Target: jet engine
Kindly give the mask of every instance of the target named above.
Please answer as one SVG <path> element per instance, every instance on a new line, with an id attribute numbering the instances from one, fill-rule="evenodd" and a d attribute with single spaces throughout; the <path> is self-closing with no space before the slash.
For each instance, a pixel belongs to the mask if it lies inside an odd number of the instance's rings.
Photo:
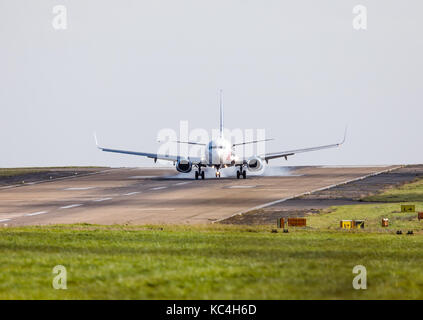
<path id="1" fill-rule="evenodd" d="M 179 172 L 183 173 L 187 173 L 191 172 L 192 168 L 192 162 L 188 160 L 179 160 L 176 165 L 176 170 Z"/>
<path id="2" fill-rule="evenodd" d="M 247 166 L 248 170 L 253 172 L 261 170 L 263 167 L 264 166 L 263 161 L 261 158 L 257 157 L 253 157 L 248 160 L 247 161 Z"/>

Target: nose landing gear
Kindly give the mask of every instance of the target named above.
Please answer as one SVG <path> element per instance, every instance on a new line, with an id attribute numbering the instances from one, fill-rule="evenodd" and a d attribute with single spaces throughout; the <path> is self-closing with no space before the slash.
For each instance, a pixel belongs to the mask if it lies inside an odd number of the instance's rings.
<path id="1" fill-rule="evenodd" d="M 216 178 L 220 177 L 219 178 L 221 177 L 221 175 L 220 171 L 216 171 Z"/>

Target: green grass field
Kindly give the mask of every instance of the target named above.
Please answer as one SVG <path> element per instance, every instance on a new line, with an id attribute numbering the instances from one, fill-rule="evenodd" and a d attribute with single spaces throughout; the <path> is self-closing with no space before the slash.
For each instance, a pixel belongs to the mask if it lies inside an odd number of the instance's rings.
<path id="1" fill-rule="evenodd" d="M 77 225 L 40 227 L 0 228 L 0 299 L 423 299 L 423 245 L 422 222 L 418 222 L 415 214 L 398 213 L 400 203 L 369 203 L 353 206 L 333 207 L 318 215 L 308 217 L 308 227 L 304 229 L 290 228 L 289 233 L 271 233 L 271 227 L 228 226 L 224 225 L 192 226 L 109 226 Z M 420 182 L 381 194 L 378 199 L 393 198 L 403 201 L 410 195 L 423 194 Z M 363 265 L 368 269 L 367 290 L 355 290 L 352 286 L 353 275 L 352 270 L 355 265 Z M 55 290 L 52 286 L 54 265 L 64 265 L 67 269 L 67 290 Z M 339 219 L 366 219 L 365 230 L 339 230 Z M 388 229 L 379 227 L 381 217 L 388 217 L 392 226 Z M 395 235 L 396 229 L 414 230 L 414 235 Z M 423 202 L 410 202 L 422 209 Z"/>
<path id="2" fill-rule="evenodd" d="M 83 169 L 90 168 L 101 168 L 99 167 L 81 167 L 69 166 L 67 167 L 32 167 L 10 168 L 0 168 L 0 178 L 3 177 L 8 177 L 26 174 L 45 172 L 52 170 L 58 169 L 62 170 L 65 169 L 69 169 L 71 170 L 85 168 Z"/>
<path id="3" fill-rule="evenodd" d="M 362 200 L 366 201 L 387 202 L 406 202 L 408 201 L 423 202 L 423 178 L 412 183 L 406 184 L 398 188 L 392 188 L 387 190 L 381 194 L 367 197 Z"/>

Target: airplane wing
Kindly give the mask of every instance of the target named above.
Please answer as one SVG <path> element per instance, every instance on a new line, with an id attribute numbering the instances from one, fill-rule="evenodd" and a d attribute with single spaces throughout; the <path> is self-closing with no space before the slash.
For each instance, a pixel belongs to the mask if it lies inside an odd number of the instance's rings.
<path id="1" fill-rule="evenodd" d="M 157 159 L 162 160 L 166 160 L 174 162 L 179 160 L 184 159 L 190 160 L 193 164 L 197 164 L 202 162 L 200 157 L 188 157 L 188 158 L 177 155 L 162 154 L 152 153 L 133 151 L 116 149 L 106 148 L 99 146 L 96 135 L 94 133 L 94 136 L 97 148 L 105 152 L 119 153 L 132 155 L 143 156 L 154 159 L 156 163 Z"/>
<path id="2" fill-rule="evenodd" d="M 175 143 L 186 144 L 195 145 L 206 146 L 206 144 L 202 143 L 194 142 L 186 141 L 182 141 L 176 140 L 178 141 L 174 141 Z"/>
<path id="3" fill-rule="evenodd" d="M 300 153 L 315 151 L 325 149 L 337 147 L 341 146 L 345 141 L 347 132 L 347 129 L 345 129 L 344 137 L 342 141 L 341 142 L 332 144 L 313 147 L 300 149 L 284 151 L 272 153 L 268 153 L 258 156 L 267 161 L 273 159 L 284 157 L 285 157 L 286 160 L 288 156 L 291 156 L 295 154 Z"/>
<path id="4" fill-rule="evenodd" d="M 275 139 L 271 138 L 268 138 L 270 139 L 259 140 L 249 141 L 240 143 L 232 144 L 232 147 L 243 145 L 256 143 L 270 141 Z"/>

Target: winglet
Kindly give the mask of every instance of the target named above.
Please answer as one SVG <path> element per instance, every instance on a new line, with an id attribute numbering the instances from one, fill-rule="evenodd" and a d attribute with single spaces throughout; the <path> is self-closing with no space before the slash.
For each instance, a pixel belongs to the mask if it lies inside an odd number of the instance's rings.
<path id="1" fill-rule="evenodd" d="M 348 124 L 345 128 L 344 135 L 342 142 L 338 144 L 340 145 L 344 144 L 344 143 L 346 140 L 348 128 Z"/>
<path id="2" fill-rule="evenodd" d="M 101 148 L 98 143 L 96 132 L 93 133 L 95 141 L 97 148 L 101 149 Z"/>

